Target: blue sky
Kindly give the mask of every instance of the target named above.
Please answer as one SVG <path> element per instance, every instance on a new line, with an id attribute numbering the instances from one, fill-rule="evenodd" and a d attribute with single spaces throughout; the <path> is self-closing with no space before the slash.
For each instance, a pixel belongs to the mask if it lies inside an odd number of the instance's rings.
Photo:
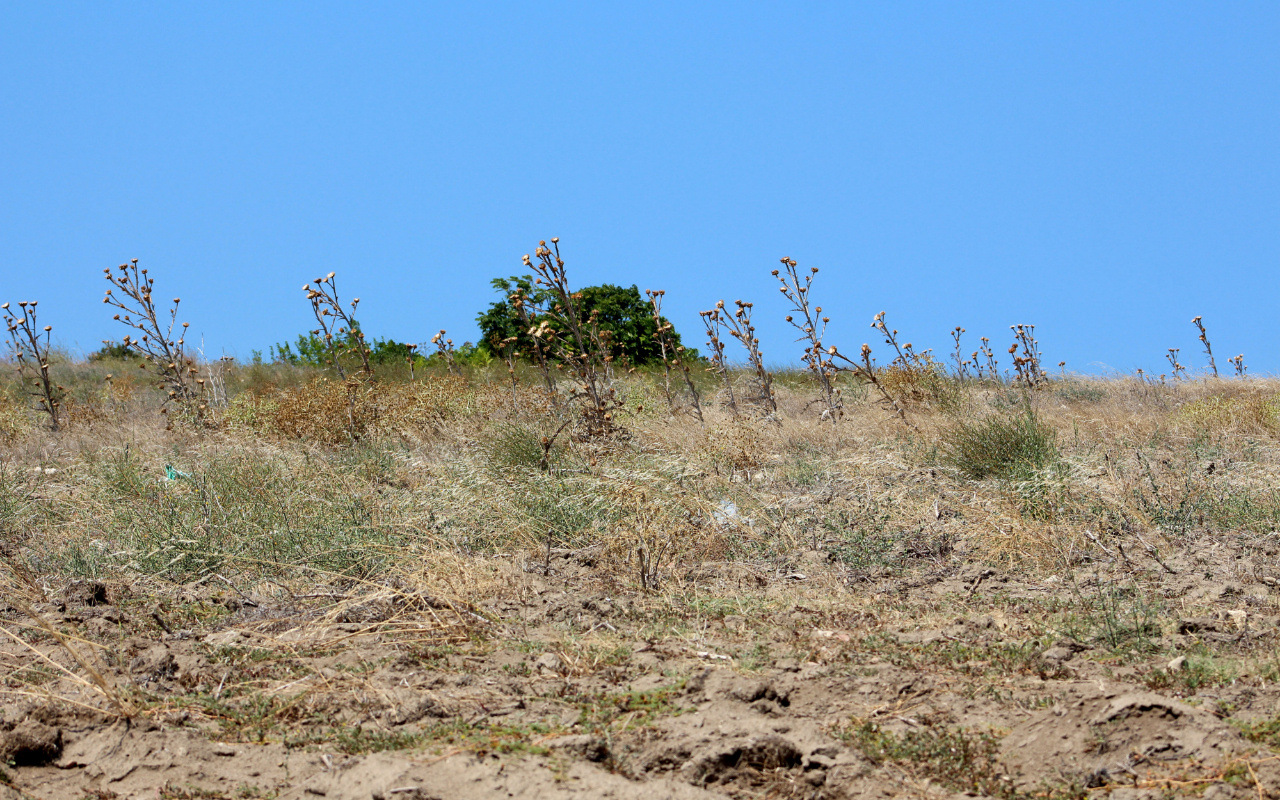
<path id="1" fill-rule="evenodd" d="M 954 325 L 1007 346 L 1012 323 L 1036 323 L 1047 360 L 1081 371 L 1165 369 L 1164 348 L 1182 346 L 1184 363 L 1201 364 L 1191 318 L 1203 314 L 1221 360 L 1242 350 L 1254 373 L 1280 372 L 1280 289 L 1280 5 L 1272 3 L 827 3 L 337 4 L 322 3 L 7 3 L 0 10 L 0 298 L 38 300 L 63 343 L 86 351 L 117 335 L 102 303 L 102 269 L 138 257 L 165 296 L 176 295 L 209 354 L 248 355 L 310 327 L 301 283 L 335 269 L 343 294 L 359 296 L 366 331 L 421 342 L 443 327 L 458 341 L 475 337 L 475 314 L 493 299 L 489 279 L 514 273 L 539 239 L 559 235 L 571 276 L 581 285 L 608 282 L 666 289 L 669 315 L 690 341 L 699 342 L 697 312 L 722 298 L 754 300 L 766 356 L 781 363 L 798 357 L 771 271 L 782 255 L 822 269 L 815 293 L 834 320 L 831 339 L 852 353 L 865 340 L 884 355 L 868 324 L 881 309 L 910 342 L 946 351 Z"/>

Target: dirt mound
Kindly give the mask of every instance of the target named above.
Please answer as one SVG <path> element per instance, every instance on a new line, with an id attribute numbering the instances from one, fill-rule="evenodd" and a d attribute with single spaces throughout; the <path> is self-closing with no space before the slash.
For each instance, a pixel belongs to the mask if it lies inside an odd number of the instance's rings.
<path id="1" fill-rule="evenodd" d="M 1001 745 L 1005 762 L 1018 770 L 1020 783 L 1026 787 L 1074 781 L 1088 787 L 1102 786 L 1135 775 L 1138 767 L 1190 759 L 1209 762 L 1245 749 L 1245 742 L 1236 731 L 1208 712 L 1150 692 L 1126 689 L 1071 697 L 1014 727 Z"/>
<path id="2" fill-rule="evenodd" d="M 16 766 L 39 765 L 47 763 L 58 757 L 63 747 L 61 730 L 34 720 L 28 719 L 18 723 L 8 730 L 0 731 L 0 763 L 10 763 Z"/>
<path id="3" fill-rule="evenodd" d="M 865 774 L 865 760 L 835 742 L 820 723 L 788 713 L 797 680 L 787 672 L 767 678 L 739 675 L 729 668 L 704 671 L 690 681 L 690 700 L 696 705 L 686 713 L 661 721 L 642 743 L 636 757 L 640 775 L 647 777 L 671 774 L 697 787 L 713 787 L 727 793 L 765 789 L 787 796 L 839 796 L 838 785 L 846 785 Z M 829 783 L 828 792 L 817 793 L 817 788 Z"/>

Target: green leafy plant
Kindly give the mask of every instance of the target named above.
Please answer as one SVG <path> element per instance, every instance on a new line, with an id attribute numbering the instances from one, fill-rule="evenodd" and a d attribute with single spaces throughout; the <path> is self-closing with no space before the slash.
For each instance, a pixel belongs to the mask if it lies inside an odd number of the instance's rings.
<path id="1" fill-rule="evenodd" d="M 621 287 L 610 283 L 573 290 L 573 309 L 580 325 L 587 326 L 593 321 L 600 331 L 608 333 L 609 353 L 614 359 L 638 366 L 661 363 L 663 357 L 661 344 L 655 336 L 660 323 L 654 319 L 652 307 L 641 294 L 637 286 Z M 502 343 L 514 338 L 517 351 L 526 358 L 536 359 L 535 344 L 531 330 L 544 322 L 563 336 L 571 333 L 568 322 L 544 311 L 555 295 L 554 290 L 530 275 L 494 279 L 491 283 L 504 299 L 494 303 L 477 317 L 482 336 L 479 346 L 493 357 L 502 356 Z M 680 336 L 671 326 L 665 335 L 672 350 L 681 346 Z M 659 317 L 661 324 L 670 325 L 666 318 Z M 522 319 L 521 306 L 528 312 Z"/>

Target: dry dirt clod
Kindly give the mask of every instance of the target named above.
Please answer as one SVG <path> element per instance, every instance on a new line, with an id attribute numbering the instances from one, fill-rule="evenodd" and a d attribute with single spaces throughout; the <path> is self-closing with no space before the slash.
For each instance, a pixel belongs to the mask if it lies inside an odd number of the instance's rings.
<path id="1" fill-rule="evenodd" d="M 0 763 L 9 762 L 19 766 L 37 766 L 49 763 L 58 757 L 62 750 L 62 730 L 28 719 L 19 723 L 10 730 L 0 734 Z"/>
<path id="2" fill-rule="evenodd" d="M 592 762 L 603 762 L 609 755 L 609 750 L 607 744 L 602 738 L 586 734 L 581 734 L 557 738 L 548 743 L 549 749 L 562 751 L 585 759 Z"/>
<path id="3" fill-rule="evenodd" d="M 559 674 L 563 668 L 563 661 L 557 654 L 548 652 L 540 656 L 534 663 L 534 668 L 542 673 Z"/>

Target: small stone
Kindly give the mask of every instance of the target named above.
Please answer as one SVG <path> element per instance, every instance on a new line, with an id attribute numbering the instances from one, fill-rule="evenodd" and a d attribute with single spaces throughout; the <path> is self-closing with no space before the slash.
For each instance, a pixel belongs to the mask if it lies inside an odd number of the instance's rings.
<path id="1" fill-rule="evenodd" d="M 769 684 L 762 681 L 752 681 L 748 680 L 735 685 L 729 692 L 730 696 L 739 701 L 746 703 L 751 703 L 766 696 L 770 688 Z"/>
<path id="2" fill-rule="evenodd" d="M 834 759 L 815 752 L 811 754 L 805 759 L 804 766 L 804 770 L 812 770 L 816 769 L 825 770 L 829 769 L 835 765 Z"/>
<path id="3" fill-rule="evenodd" d="M 1177 672 L 1185 669 L 1187 659 L 1186 656 L 1178 656 L 1168 662 L 1167 667 L 1168 671 L 1173 672 Z"/>
<path id="4" fill-rule="evenodd" d="M 1225 783 L 1214 783 L 1204 790 L 1202 797 L 1206 800 L 1231 800 L 1237 796 L 1235 790 L 1229 785 Z"/>
<path id="5" fill-rule="evenodd" d="M 563 667 L 563 663 L 559 656 L 554 653 L 547 652 L 540 656 L 534 663 L 534 667 L 541 672 L 559 673 Z"/>
<path id="6" fill-rule="evenodd" d="M 1060 646 L 1056 646 L 1048 649 L 1042 654 L 1042 658 L 1046 661 L 1058 663 L 1062 663 L 1070 660 L 1075 654 L 1072 649 Z"/>

